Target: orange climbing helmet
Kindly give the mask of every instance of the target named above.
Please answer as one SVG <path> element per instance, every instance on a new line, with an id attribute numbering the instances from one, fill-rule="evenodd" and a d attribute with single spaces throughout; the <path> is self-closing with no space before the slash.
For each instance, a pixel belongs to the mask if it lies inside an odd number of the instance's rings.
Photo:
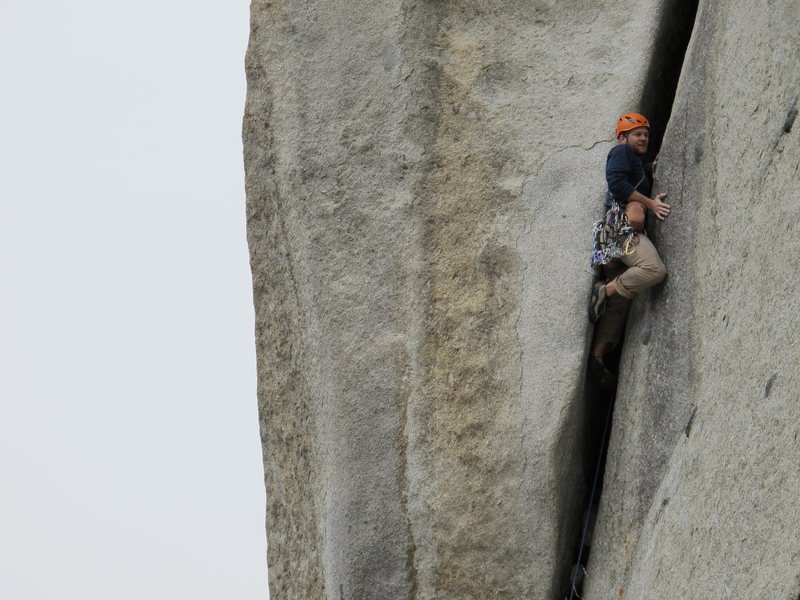
<path id="1" fill-rule="evenodd" d="M 621 133 L 629 131 L 639 127 L 646 127 L 650 129 L 649 121 L 643 115 L 636 113 L 631 113 L 620 116 L 616 126 L 615 138 L 618 138 Z"/>

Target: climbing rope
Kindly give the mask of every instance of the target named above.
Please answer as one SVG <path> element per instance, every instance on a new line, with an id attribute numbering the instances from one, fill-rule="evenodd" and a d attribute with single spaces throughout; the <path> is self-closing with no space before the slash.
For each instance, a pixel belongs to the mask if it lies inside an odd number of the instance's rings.
<path id="1" fill-rule="evenodd" d="M 606 451 L 609 436 L 609 432 L 614 403 L 612 397 L 609 401 L 604 427 L 599 456 L 597 461 L 591 493 L 581 538 L 579 552 L 571 585 L 569 600 L 581 599 L 576 589 L 577 583 L 578 575 L 582 567 L 583 554 L 588 533 L 591 521 L 592 509 L 594 505 L 600 478 L 601 467 Z"/>

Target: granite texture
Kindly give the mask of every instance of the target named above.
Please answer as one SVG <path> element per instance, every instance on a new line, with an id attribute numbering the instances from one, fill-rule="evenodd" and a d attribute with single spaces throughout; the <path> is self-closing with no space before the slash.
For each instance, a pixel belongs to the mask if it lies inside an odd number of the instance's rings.
<path id="1" fill-rule="evenodd" d="M 591 280 L 589 224 L 601 213 L 604 161 L 617 115 L 634 109 L 641 94 L 660 3 L 548 1 L 378 2 L 356 5 L 343 1 L 257 0 L 252 3 L 251 39 L 246 61 L 248 94 L 244 123 L 248 224 L 256 313 L 260 410 L 268 504 L 267 516 L 270 589 L 273 600 L 392 598 L 558 598 L 566 583 L 584 485 L 580 468 L 583 368 L 589 332 L 584 306 Z"/>
<path id="2" fill-rule="evenodd" d="M 593 543 L 584 598 L 588 600 L 690 598 L 768 598 L 796 600 L 800 591 L 800 549 L 795 538 L 800 526 L 798 465 L 800 461 L 798 387 L 800 383 L 800 300 L 795 288 L 800 278 L 800 240 L 796 215 L 800 206 L 800 132 L 795 122 L 800 90 L 800 4 L 792 0 L 777 0 L 764 4 L 701 2 L 660 158 L 656 191 L 667 191 L 674 211 L 668 222 L 652 228 L 669 273 L 666 282 L 636 303 L 629 324 L 602 500 Z"/>

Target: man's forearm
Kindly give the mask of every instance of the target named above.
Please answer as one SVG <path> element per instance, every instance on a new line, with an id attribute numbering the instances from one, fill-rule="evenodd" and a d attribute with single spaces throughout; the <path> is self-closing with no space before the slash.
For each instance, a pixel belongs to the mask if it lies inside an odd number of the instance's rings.
<path id="1" fill-rule="evenodd" d="M 642 203 L 649 210 L 653 211 L 655 205 L 654 200 L 650 198 L 635 190 L 634 190 L 627 200 L 629 202 L 634 201 Z"/>
<path id="2" fill-rule="evenodd" d="M 665 220 L 670 212 L 670 206 L 663 201 L 667 195 L 666 193 L 657 194 L 656 198 L 650 198 L 635 190 L 628 198 L 628 202 L 638 202 L 642 204 L 648 209 L 660 220 Z"/>

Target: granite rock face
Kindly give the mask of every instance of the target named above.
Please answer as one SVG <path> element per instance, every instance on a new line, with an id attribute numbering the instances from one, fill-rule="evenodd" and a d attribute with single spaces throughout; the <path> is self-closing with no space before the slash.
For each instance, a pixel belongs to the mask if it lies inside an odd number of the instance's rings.
<path id="1" fill-rule="evenodd" d="M 679 0 L 579 2 L 573 0 L 345 2 L 341 0 L 254 0 L 247 62 L 248 92 L 244 129 L 248 224 L 256 313 L 260 412 L 266 480 L 270 591 L 272 599 L 562 599 L 586 493 L 581 461 L 585 420 L 583 370 L 590 335 L 584 304 L 593 275 L 588 266 L 590 225 L 601 213 L 604 162 L 616 117 L 651 101 L 658 28 L 669 27 Z M 583 597 L 589 600 L 691 598 L 797 598 L 800 587 L 798 480 L 800 407 L 797 403 L 800 249 L 796 209 L 800 203 L 800 124 L 795 123 L 800 91 L 800 3 L 790 0 L 757 3 L 701 1 L 661 152 L 655 191 L 668 191 L 674 214 L 650 230 L 670 272 L 666 281 L 635 301 L 629 321 L 605 478 Z"/>
<path id="2" fill-rule="evenodd" d="M 657 191 L 668 191 L 674 211 L 670 219 L 653 232 L 670 274 L 664 284 L 639 301 L 630 318 L 603 495 L 592 547 L 585 599 L 744 598 L 796 599 L 800 590 L 800 549 L 797 544 L 800 449 L 800 405 L 797 400 L 800 383 L 800 299 L 795 289 L 800 277 L 800 234 L 796 215 L 800 206 L 800 131 L 795 121 L 800 90 L 800 2 L 780 0 L 762 4 L 701 2 L 660 158 Z"/>
<path id="3" fill-rule="evenodd" d="M 588 334 L 584 305 L 593 274 L 588 266 L 590 223 L 599 216 L 604 185 L 602 166 L 617 115 L 635 107 L 641 95 L 662 2 L 493 1 L 380 1 L 358 5 L 340 0 L 253 0 L 251 40 L 247 56 L 248 92 L 244 129 L 249 237 L 256 309 L 260 409 L 268 504 L 269 577 L 272 599 L 461 598 L 558 598 L 565 587 L 585 487 L 580 465 L 583 370 Z"/>

